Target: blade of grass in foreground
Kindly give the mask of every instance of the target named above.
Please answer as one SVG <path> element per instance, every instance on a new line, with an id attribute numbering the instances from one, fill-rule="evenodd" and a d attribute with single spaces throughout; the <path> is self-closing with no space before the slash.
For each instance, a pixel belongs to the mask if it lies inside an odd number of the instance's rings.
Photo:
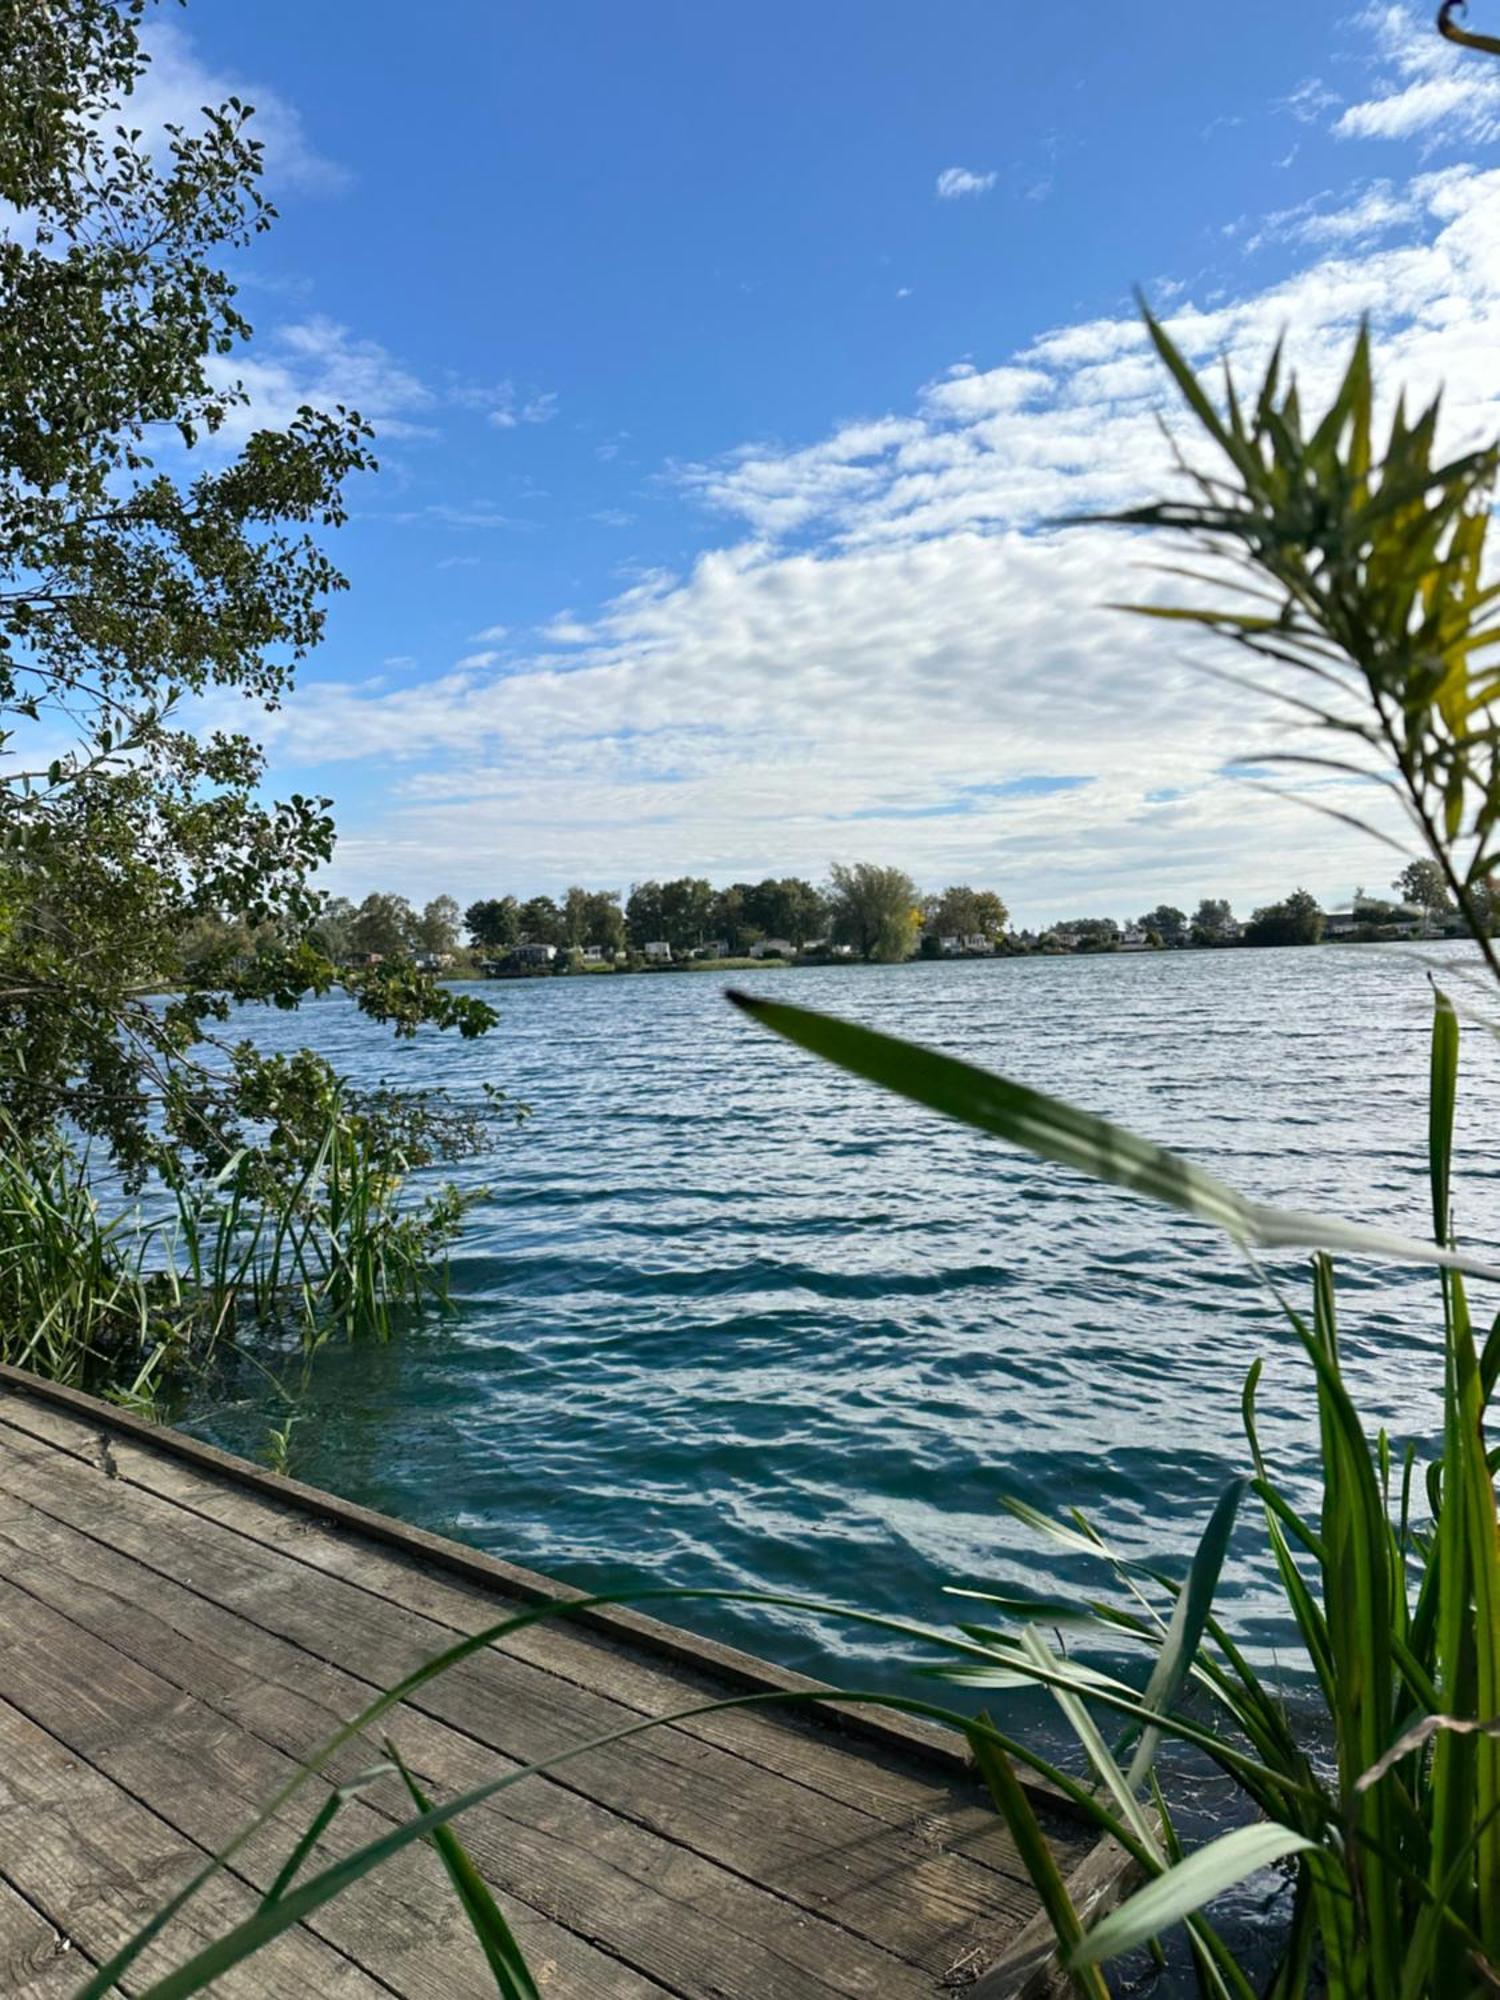
<path id="1" fill-rule="evenodd" d="M 439 1824 L 428 1836 L 437 1850 L 494 1975 L 501 2000 L 540 2000 L 539 1992 L 518 1943 L 489 1888 L 451 1827 Z M 431 1803 L 388 1739 L 386 1748 L 420 1813 L 431 1812 Z"/>
<path id="2" fill-rule="evenodd" d="M 1313 1849 L 1315 1843 L 1295 1830 L 1272 1822 L 1239 1827 L 1206 1845 L 1151 1882 L 1088 1931 L 1066 1961 L 1070 1969 L 1089 1966 L 1118 1955 L 1160 1934 L 1239 1882 L 1288 1855 Z"/>
<path id="3" fill-rule="evenodd" d="M 1500 1281 L 1500 1269 L 1438 1245 L 1375 1228 L 1252 1202 L 1207 1171 L 1114 1123 L 1021 1084 L 914 1043 L 813 1011 L 731 990 L 727 998 L 753 1018 L 812 1054 L 947 1116 L 1006 1139 L 1045 1158 L 1214 1223 L 1244 1248 L 1316 1247 L 1421 1264 L 1438 1264 Z"/>
<path id="4" fill-rule="evenodd" d="M 995 1804 L 1006 1823 L 1064 1954 L 1082 1945 L 1085 1934 L 1064 1879 L 1027 1796 L 1004 1750 L 979 1729 L 968 1731 L 969 1750 Z M 1087 2000 L 1108 2000 L 1108 1988 L 1096 1967 L 1087 1965 L 1072 1972 L 1073 1983 Z"/>

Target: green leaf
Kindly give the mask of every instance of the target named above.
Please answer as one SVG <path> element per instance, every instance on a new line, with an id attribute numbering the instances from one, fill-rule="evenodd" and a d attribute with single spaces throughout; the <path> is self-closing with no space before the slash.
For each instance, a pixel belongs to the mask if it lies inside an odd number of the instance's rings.
<path id="1" fill-rule="evenodd" d="M 1365 1226 L 1251 1202 L 1212 1174 L 1117 1124 L 1026 1086 L 914 1043 L 810 1010 L 731 990 L 726 997 L 744 1012 L 805 1050 L 942 1114 L 1001 1137 L 1053 1161 L 1213 1223 L 1243 1247 L 1278 1248 L 1315 1247 L 1416 1263 L 1439 1264 L 1500 1281 L 1500 1269 L 1434 1244 Z"/>
<path id="2" fill-rule="evenodd" d="M 1185 1582 L 1177 1596 L 1168 1630 L 1143 1696 L 1144 1705 L 1165 1715 L 1171 1712 L 1191 1672 L 1211 1612 L 1214 1595 L 1247 1482 L 1239 1478 L 1226 1486 L 1204 1531 Z M 1132 1793 L 1144 1783 L 1154 1763 L 1162 1732 L 1146 1727 L 1125 1779 Z"/>
<path id="3" fill-rule="evenodd" d="M 1294 1829 L 1275 1823 L 1261 1823 L 1235 1829 L 1196 1851 L 1179 1864 L 1157 1877 L 1089 1930 L 1066 1961 L 1070 1970 L 1099 1964 L 1156 1937 L 1243 1880 L 1283 1858 L 1313 1849 L 1316 1843 Z"/>
<path id="4" fill-rule="evenodd" d="M 1085 1941 L 1085 1933 L 1056 1860 L 1005 1751 L 982 1727 L 972 1727 L 966 1733 L 971 1753 L 995 1805 L 1006 1824 L 1058 1940 L 1061 1954 L 1073 1953 Z M 1093 1966 L 1082 1966 L 1073 1972 L 1073 1983 L 1088 2000 L 1109 2000 L 1107 1984 Z"/>
<path id="5" fill-rule="evenodd" d="M 428 1837 L 438 1852 L 494 1974 L 501 2000 L 540 2000 L 540 1994 L 516 1940 L 490 1890 L 450 1825 L 437 1825 Z M 385 1746 L 420 1813 L 431 1812 L 431 1804 L 389 1740 Z"/>

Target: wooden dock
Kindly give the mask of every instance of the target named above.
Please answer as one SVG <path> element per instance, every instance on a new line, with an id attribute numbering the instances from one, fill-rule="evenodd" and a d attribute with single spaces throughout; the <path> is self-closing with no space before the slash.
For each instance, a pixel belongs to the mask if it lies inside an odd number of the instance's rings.
<path id="1" fill-rule="evenodd" d="M 194 1869 L 235 1835 L 313 1749 L 380 1691 L 441 1650 L 532 1601 L 574 1595 L 559 1584 L 326 1495 L 70 1392 L 0 1367 L 0 1994 L 45 2000 L 73 1992 Z M 916 1724 L 818 1707 L 723 1713 L 657 1729 L 506 1789 L 458 1823 L 547 1994 L 578 2000 L 873 2000 L 961 1992 L 986 2000 L 1040 1990 L 1047 1929 L 1008 1838 L 949 1738 Z M 620 1724 L 738 1691 L 815 1685 L 632 1612 L 603 1610 L 533 1626 L 428 1684 L 381 1723 L 430 1795 L 443 1798 Z M 494 1995 L 494 1983 L 431 1848 L 414 1844 L 220 1982 L 215 1991 L 288 2000 Z M 322 1794 L 310 1786 L 174 1922 L 124 1981 L 136 1993 L 254 1908 Z M 318 1855 L 329 1859 L 411 1815 L 407 1793 L 388 1777 L 341 1811 Z M 1106 1893 L 1113 1868 L 1082 1823 L 1042 1793 L 1038 1805 L 1085 1902 Z M 379 1759 L 379 1746 L 351 1744 L 329 1769 L 347 1779 Z"/>

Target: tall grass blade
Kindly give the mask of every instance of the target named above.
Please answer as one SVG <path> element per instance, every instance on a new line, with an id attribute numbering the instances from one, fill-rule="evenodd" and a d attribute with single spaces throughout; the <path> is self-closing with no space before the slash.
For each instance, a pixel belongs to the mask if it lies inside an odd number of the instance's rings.
<path id="1" fill-rule="evenodd" d="M 1003 1818 L 1056 1936 L 1064 1959 L 1082 1943 L 1085 1932 L 1056 1860 L 1036 1818 L 1029 1799 L 1003 1749 L 983 1729 L 969 1729 L 967 1738 L 974 1761 L 996 1806 Z M 1070 1974 L 1074 1987 L 1088 2000 L 1109 2000 L 1108 1987 L 1095 1966 L 1082 1964 Z"/>
<path id="2" fill-rule="evenodd" d="M 494 1975 L 501 2000 L 542 2000 L 516 1939 L 488 1887 L 452 1828 L 443 1824 L 434 1828 L 431 1837 Z M 431 1805 L 392 1743 L 387 1739 L 386 1750 L 400 1774 L 419 1812 L 430 1813 Z"/>
<path id="3" fill-rule="evenodd" d="M 1048 1159 L 1218 1225 L 1240 1246 L 1268 1248 L 1319 1247 L 1420 1264 L 1437 1264 L 1500 1280 L 1500 1269 L 1436 1245 L 1375 1228 L 1254 1203 L 1196 1165 L 1104 1118 L 926 1047 L 814 1011 L 732 991 L 726 996 L 742 1011 L 805 1050 L 940 1113 L 1006 1139 Z"/>
<path id="4" fill-rule="evenodd" d="M 1090 1928 L 1065 1960 L 1069 1969 L 1095 1966 L 1154 1938 L 1250 1876 L 1288 1856 L 1313 1850 L 1315 1843 L 1293 1829 L 1271 1822 L 1236 1828 L 1199 1849 L 1155 1879 Z"/>
<path id="5" fill-rule="evenodd" d="M 1240 1478 L 1226 1486 L 1203 1533 L 1182 1589 L 1178 1593 L 1166 1636 L 1142 1698 L 1146 1707 L 1166 1714 L 1173 1709 L 1189 1677 L 1209 1619 L 1218 1582 L 1247 1482 Z M 1148 1778 L 1162 1737 L 1159 1728 L 1146 1727 L 1126 1775 L 1127 1786 L 1133 1794 Z"/>

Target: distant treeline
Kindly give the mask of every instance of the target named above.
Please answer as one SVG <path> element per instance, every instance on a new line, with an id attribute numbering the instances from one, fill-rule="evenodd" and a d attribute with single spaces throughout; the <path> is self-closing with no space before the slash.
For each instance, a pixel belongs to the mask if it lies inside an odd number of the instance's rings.
<path id="1" fill-rule="evenodd" d="M 358 903 L 333 897 L 318 920 L 318 941 L 335 960 L 406 956 L 453 964 L 467 953 L 481 961 L 499 961 L 526 945 L 617 959 L 663 945 L 678 959 L 698 954 L 742 956 L 758 945 L 779 944 L 800 955 L 823 948 L 871 962 L 893 962 L 952 949 L 1102 951 L 1134 946 L 1306 945 L 1320 941 L 1328 918 L 1314 895 L 1302 888 L 1238 921 L 1227 899 L 1204 897 L 1191 913 L 1165 903 L 1126 921 L 1094 916 L 1059 921 L 1039 931 L 1010 929 L 1007 906 L 997 891 L 959 884 L 925 895 L 905 870 L 873 863 L 836 864 L 822 886 L 795 876 L 715 887 L 702 876 L 643 881 L 622 892 L 574 886 L 560 897 L 499 895 L 460 906 L 452 896 L 438 896 L 419 908 L 398 895 L 376 891 Z M 1442 923 L 1453 908 L 1435 865 L 1417 861 L 1392 884 L 1404 899 L 1398 903 L 1356 894 L 1353 914 L 1359 930 L 1372 934 L 1420 919 Z"/>

